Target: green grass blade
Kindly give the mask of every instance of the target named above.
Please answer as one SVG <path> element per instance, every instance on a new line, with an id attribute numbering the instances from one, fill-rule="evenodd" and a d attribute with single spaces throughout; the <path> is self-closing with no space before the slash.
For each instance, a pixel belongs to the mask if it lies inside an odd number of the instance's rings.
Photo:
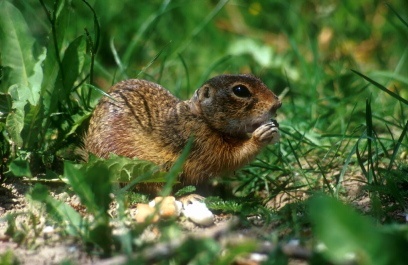
<path id="1" fill-rule="evenodd" d="M 408 121 L 407 121 L 401 134 L 395 146 L 394 147 L 392 155 L 390 159 L 389 165 L 388 166 L 388 170 L 391 170 L 398 152 L 399 149 L 405 136 L 406 136 L 408 129 Z"/>
<path id="2" fill-rule="evenodd" d="M 173 184 L 175 183 L 179 174 L 182 170 L 183 165 L 187 158 L 193 145 L 193 138 L 190 138 L 179 157 L 166 175 L 165 180 L 166 178 L 166 182 L 164 187 L 161 192 L 162 197 L 163 196 L 167 196 L 171 193 Z"/>
<path id="3" fill-rule="evenodd" d="M 340 174 L 338 181 L 336 185 L 336 198 L 338 195 L 338 193 L 340 189 L 340 185 L 341 185 L 344 179 L 345 174 L 349 165 L 354 154 L 355 152 L 357 155 L 357 157 L 359 157 L 358 150 L 358 142 L 357 142 L 350 151 L 347 156 L 344 163 L 342 168 Z M 364 168 L 363 169 L 364 171 Z"/>
<path id="4" fill-rule="evenodd" d="M 169 0 L 164 0 L 160 7 L 156 13 L 151 15 L 139 28 L 139 29 L 127 46 L 127 48 L 123 56 L 123 60 L 125 69 L 130 65 L 131 59 L 133 53 L 139 43 L 142 39 L 143 34 L 150 28 L 154 27 L 155 23 L 157 23 L 160 17 L 161 16 L 166 12 L 167 8 L 171 1 Z"/>
<path id="5" fill-rule="evenodd" d="M 202 74 L 199 82 L 198 83 L 197 87 L 204 83 L 209 77 L 212 71 L 214 71 L 215 68 L 224 63 L 230 60 L 232 57 L 231 55 L 227 55 L 223 57 L 222 57 L 214 62 L 214 63 L 209 66 L 206 71 Z"/>
<path id="6" fill-rule="evenodd" d="M 375 138 L 374 134 L 374 130 L 372 120 L 372 116 L 371 103 L 370 99 L 366 99 L 366 116 L 367 136 L 367 142 L 368 162 L 368 173 L 370 174 L 371 171 L 373 177 L 374 183 L 377 183 L 377 181 L 374 169 L 373 156 L 374 156 L 373 149 L 373 142 Z"/>
<path id="7" fill-rule="evenodd" d="M 386 3 L 386 4 L 390 9 L 400 20 L 407 28 L 408 26 L 408 22 L 403 19 L 390 4 Z"/>
<path id="8" fill-rule="evenodd" d="M 128 77 L 126 73 L 126 68 L 121 59 L 120 58 L 114 43 L 114 39 L 113 37 L 110 41 L 110 49 L 112 53 L 112 55 L 116 64 L 119 68 L 119 70 L 120 76 L 124 75 L 124 79 L 128 79 Z"/>
<path id="9" fill-rule="evenodd" d="M 300 174 L 304 177 L 309 186 L 310 186 L 309 180 L 306 175 L 305 173 L 299 157 L 297 153 L 296 154 L 296 150 L 298 150 L 298 147 L 294 148 L 290 141 L 287 141 L 288 144 L 291 150 L 293 155 L 295 158 L 297 165 L 298 165 Z"/>
<path id="10" fill-rule="evenodd" d="M 178 58 L 179 58 L 182 64 L 186 77 L 187 88 L 191 88 L 190 81 L 190 79 L 188 67 L 186 62 L 181 54 L 178 54 Z"/>
<path id="11" fill-rule="evenodd" d="M 325 184 L 329 191 L 331 195 L 334 195 L 333 189 L 329 181 L 326 176 L 325 171 L 320 164 L 320 163 L 317 162 L 316 164 L 319 170 L 321 175 L 322 175 L 324 184 Z"/>
<path id="12" fill-rule="evenodd" d="M 359 147 L 358 148 L 360 140 L 365 136 L 361 136 L 359 140 L 357 142 L 355 146 L 355 154 L 356 152 L 357 161 L 361 169 L 364 176 L 366 177 L 367 181 L 367 182 L 371 182 L 370 181 L 369 175 L 364 165 L 363 159 L 362 158 L 360 154 Z"/>
<path id="13" fill-rule="evenodd" d="M 99 88 L 93 85 L 89 84 L 85 85 L 87 86 L 94 90 L 98 93 L 102 95 L 102 96 L 106 96 L 107 97 L 111 100 L 115 102 L 117 102 L 117 100 L 111 96 L 111 95 Z"/>
<path id="14" fill-rule="evenodd" d="M 85 29 L 86 32 L 88 37 L 87 38 L 90 43 L 91 41 L 91 60 L 90 69 L 89 80 L 90 84 L 94 84 L 94 73 L 95 57 L 99 47 L 100 37 L 100 24 L 96 13 L 93 7 L 85 0 L 82 0 L 85 4 L 91 11 L 93 15 L 94 29 L 95 33 L 94 34 L 94 39 L 91 38 L 87 29 Z M 86 104 L 86 108 L 89 108 L 91 103 L 92 95 L 92 90 L 89 90 L 87 99 Z"/>
<path id="15" fill-rule="evenodd" d="M 171 42 L 167 43 L 153 58 L 148 64 L 144 66 L 136 76 L 137 77 L 138 77 L 146 71 L 157 59 L 171 43 Z"/>
<path id="16" fill-rule="evenodd" d="M 407 100 L 403 98 L 397 94 L 389 90 L 385 87 L 377 82 L 368 77 L 363 74 L 359 73 L 358 71 L 352 70 L 351 71 L 360 76 L 378 88 L 393 97 L 407 105 L 408 105 L 408 100 Z"/>
<path id="17" fill-rule="evenodd" d="M 189 45 L 191 42 L 204 28 L 222 9 L 228 2 L 230 0 L 220 0 L 214 8 L 204 19 L 198 26 L 194 28 L 189 37 L 179 46 L 175 52 L 175 54 L 179 54 L 183 52 Z"/>

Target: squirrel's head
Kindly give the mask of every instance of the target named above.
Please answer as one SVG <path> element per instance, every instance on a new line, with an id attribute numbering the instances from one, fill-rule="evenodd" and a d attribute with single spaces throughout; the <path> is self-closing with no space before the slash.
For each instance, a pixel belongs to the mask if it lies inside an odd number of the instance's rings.
<path id="1" fill-rule="evenodd" d="M 270 121 L 272 117 L 276 117 L 276 110 L 282 105 L 277 96 L 259 79 L 251 75 L 221 75 L 210 79 L 201 86 L 194 94 L 191 100 L 192 106 L 192 111 L 200 114 L 211 127 L 224 133 L 241 135 L 252 132 L 261 125 Z"/>

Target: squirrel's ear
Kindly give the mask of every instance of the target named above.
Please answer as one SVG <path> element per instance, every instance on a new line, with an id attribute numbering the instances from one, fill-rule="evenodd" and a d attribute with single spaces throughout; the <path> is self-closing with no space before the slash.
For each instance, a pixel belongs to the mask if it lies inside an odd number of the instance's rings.
<path id="1" fill-rule="evenodd" d="M 203 95 L 205 98 L 209 98 L 210 96 L 210 90 L 209 92 L 210 88 L 207 86 L 206 85 L 203 89 Z"/>
<path id="2" fill-rule="evenodd" d="M 204 86 L 195 91 L 194 98 L 196 100 L 198 99 L 200 102 L 207 101 L 211 98 L 213 92 L 209 86 Z"/>

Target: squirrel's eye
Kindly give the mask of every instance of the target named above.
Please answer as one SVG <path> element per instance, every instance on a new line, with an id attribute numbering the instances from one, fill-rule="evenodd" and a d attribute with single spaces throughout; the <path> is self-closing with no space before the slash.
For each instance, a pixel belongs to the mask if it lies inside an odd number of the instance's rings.
<path id="1" fill-rule="evenodd" d="M 239 97 L 250 97 L 251 95 L 250 91 L 249 90 L 246 86 L 242 85 L 237 85 L 232 88 L 234 94 Z"/>

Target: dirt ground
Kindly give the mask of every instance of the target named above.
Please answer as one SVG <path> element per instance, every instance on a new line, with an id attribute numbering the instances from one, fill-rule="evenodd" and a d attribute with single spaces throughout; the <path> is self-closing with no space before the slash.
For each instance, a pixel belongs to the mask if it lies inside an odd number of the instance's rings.
<path id="1" fill-rule="evenodd" d="M 45 217 L 41 216 L 38 224 L 39 231 L 33 232 L 32 226 L 32 222 L 27 214 L 29 211 L 38 212 L 36 208 L 30 205 L 24 195 L 32 185 L 29 183 L 17 181 L 12 183 L 3 183 L 0 187 L 0 255 L 10 250 L 18 260 L 19 264 L 59 264 L 65 260 L 69 260 L 73 261 L 77 264 L 93 264 L 97 259 L 88 256 L 79 243 L 72 240 L 59 240 L 57 231 L 52 231 L 51 228 L 44 225 Z M 26 227 L 32 235 L 29 235 L 28 238 L 32 238 L 33 242 L 27 242 L 22 246 L 16 245 L 6 234 L 8 224 L 5 218 L 7 214 L 17 214 L 15 221 L 20 229 Z"/>
<path id="2" fill-rule="evenodd" d="M 88 255 L 81 244 L 73 239 L 64 237 L 63 239 L 59 237 L 59 233 L 52 227 L 46 226 L 45 218 L 41 212 L 41 206 L 36 207 L 31 204 L 24 195 L 32 185 L 32 183 L 23 181 L 16 181 L 9 183 L 4 183 L 0 185 L 0 256 L 8 251 L 12 252 L 20 264 L 59 264 L 64 261 L 70 261 L 74 264 L 104 264 L 108 265 L 118 263 L 125 260 L 118 257 L 111 260 L 102 260 L 97 257 L 92 257 Z M 364 211 L 369 208 L 369 199 L 361 190 L 361 181 L 357 179 L 348 179 L 343 184 L 349 196 L 353 198 L 353 204 Z M 8 228 L 8 224 L 6 218 L 6 214 L 16 214 L 15 221 L 18 227 L 29 234 L 28 239 L 20 246 L 13 242 L 11 238 L 6 234 Z M 304 199 L 306 193 L 300 190 L 289 195 L 283 194 L 276 196 L 275 200 L 270 202 L 269 206 L 278 209 L 295 199 Z M 64 185 L 51 185 L 50 188 L 53 196 L 68 203 L 74 207 L 80 204 L 78 199 L 67 194 L 64 190 Z M 219 229 L 231 217 L 220 216 L 216 216 L 217 220 L 214 227 L 206 228 L 202 228 L 201 234 L 209 233 L 210 237 L 214 233 L 213 229 Z M 35 230 L 33 227 L 29 212 L 37 213 L 40 218 Z M 261 263 L 250 259 L 247 263 L 244 261 L 239 264 L 257 264 Z M 186 230 L 193 231 L 195 226 L 191 224 L 186 224 Z M 306 264 L 299 260 L 295 260 L 290 264 Z M 295 249 L 295 251 L 304 251 Z"/>

